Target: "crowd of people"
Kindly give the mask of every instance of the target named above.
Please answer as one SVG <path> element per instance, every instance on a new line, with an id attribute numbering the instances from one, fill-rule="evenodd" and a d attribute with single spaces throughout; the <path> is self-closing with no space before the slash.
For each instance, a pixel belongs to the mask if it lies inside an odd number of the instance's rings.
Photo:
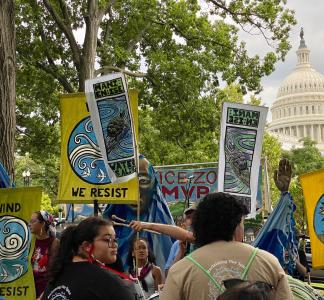
<path id="1" fill-rule="evenodd" d="M 243 242 L 244 230 L 244 219 L 249 211 L 236 196 L 224 193 L 210 193 L 195 206 L 189 207 L 184 213 L 184 221 L 181 226 L 135 221 L 130 222 L 130 226 L 136 233 L 130 244 L 127 260 L 122 264 L 118 255 L 118 242 L 113 225 L 109 220 L 98 217 L 89 217 L 78 224 L 67 227 L 63 232 L 59 241 L 53 236 L 51 215 L 43 211 L 34 212 L 30 221 L 30 229 L 37 239 L 32 259 L 37 297 L 44 300 L 65 299 L 120 299 L 158 299 L 165 300 L 216 299 L 221 300 L 234 299 L 295 299 L 289 284 L 289 278 L 275 256 L 268 252 L 254 247 Z M 176 240 L 171 248 L 169 258 L 164 268 L 165 274 L 155 263 L 155 258 L 148 240 L 140 236 L 140 232 L 145 229 L 154 230 L 160 233 L 169 235 Z M 300 261 L 296 261 L 296 277 L 302 278 L 309 271 L 304 263 L 303 253 L 299 252 Z M 280 175 L 276 174 L 278 182 Z"/>

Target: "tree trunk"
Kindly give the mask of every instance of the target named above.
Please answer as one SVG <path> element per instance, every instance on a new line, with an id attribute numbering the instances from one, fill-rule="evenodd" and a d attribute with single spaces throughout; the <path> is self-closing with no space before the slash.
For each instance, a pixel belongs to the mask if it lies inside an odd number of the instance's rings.
<path id="1" fill-rule="evenodd" d="M 0 160 L 8 171 L 10 175 L 13 175 L 14 167 L 14 152 L 15 130 L 16 126 L 15 107 L 16 81 L 16 42 L 15 29 L 14 6 L 13 0 L 1 0 L 0 3 Z"/>
<path id="2" fill-rule="evenodd" d="M 86 29 L 82 55 L 81 62 L 81 66 L 79 74 L 79 91 L 84 93 L 85 87 L 85 80 L 89 79 L 94 77 L 95 64 L 95 60 L 97 47 L 97 42 L 98 32 L 100 24 L 102 17 L 99 12 L 98 3 L 95 1 L 88 1 L 88 16 L 85 17 Z"/>

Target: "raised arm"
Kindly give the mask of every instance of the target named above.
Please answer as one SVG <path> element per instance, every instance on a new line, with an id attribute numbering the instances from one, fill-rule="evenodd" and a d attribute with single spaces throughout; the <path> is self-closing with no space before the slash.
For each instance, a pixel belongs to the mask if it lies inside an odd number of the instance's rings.
<path id="1" fill-rule="evenodd" d="M 157 223 L 153 223 L 136 221 L 131 221 L 130 226 L 136 231 L 140 231 L 146 229 L 153 230 L 170 236 L 175 239 L 183 241 L 194 242 L 194 237 L 192 232 L 186 230 L 174 225 L 170 225 Z"/>
<path id="2" fill-rule="evenodd" d="M 286 159 L 281 159 L 279 163 L 279 166 L 278 170 L 275 170 L 274 175 L 274 181 L 278 189 L 282 192 L 288 192 L 291 179 L 292 175 L 292 168 L 290 162 Z"/>

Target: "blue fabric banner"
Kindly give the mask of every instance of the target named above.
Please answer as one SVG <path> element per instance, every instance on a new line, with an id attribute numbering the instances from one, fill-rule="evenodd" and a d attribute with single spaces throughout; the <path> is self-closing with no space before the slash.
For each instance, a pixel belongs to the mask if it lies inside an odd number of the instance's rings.
<path id="1" fill-rule="evenodd" d="M 167 224 L 174 224 L 172 216 L 155 176 L 155 172 L 152 166 L 145 158 L 141 157 L 139 163 L 140 172 L 139 173 L 141 206 L 140 221 Z M 143 231 L 140 236 L 146 237 L 156 258 L 156 262 L 159 267 L 163 269 L 173 242 L 170 236 L 164 235 L 159 235 Z M 121 218 L 129 221 L 137 219 L 136 208 L 137 207 L 129 205 L 111 204 L 113 205 L 108 205 L 104 213 L 104 217 L 111 218 L 112 214 Z M 131 229 L 127 227 L 115 226 L 116 235 L 119 240 L 118 244 L 119 244 L 118 250 L 125 264 L 129 248 L 130 242 L 134 237 L 136 233 Z"/>
<path id="2" fill-rule="evenodd" d="M 7 172 L 1 163 L 0 161 L 0 188 L 6 188 L 10 187 L 10 178 Z"/>
<path id="3" fill-rule="evenodd" d="M 295 226 L 295 221 L 293 215 L 296 207 L 290 194 L 287 192 L 282 194 L 280 199 L 277 205 L 262 228 L 254 241 L 253 246 L 260 248 L 269 252 L 276 256 L 283 268 L 288 270 L 289 274 L 293 274 L 295 266 L 294 262 L 298 254 Z"/>

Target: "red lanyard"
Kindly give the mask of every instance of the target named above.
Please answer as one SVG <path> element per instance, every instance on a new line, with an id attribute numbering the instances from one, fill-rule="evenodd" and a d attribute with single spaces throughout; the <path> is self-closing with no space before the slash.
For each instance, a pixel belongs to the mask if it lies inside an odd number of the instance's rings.
<path id="1" fill-rule="evenodd" d="M 107 266 L 103 263 L 93 257 L 93 244 L 90 249 L 88 258 L 88 262 L 98 265 L 100 268 L 105 269 L 111 271 L 111 272 L 116 274 L 124 279 L 129 281 L 134 282 L 134 279 L 133 279 L 129 276 L 123 273 L 113 269 Z"/>

